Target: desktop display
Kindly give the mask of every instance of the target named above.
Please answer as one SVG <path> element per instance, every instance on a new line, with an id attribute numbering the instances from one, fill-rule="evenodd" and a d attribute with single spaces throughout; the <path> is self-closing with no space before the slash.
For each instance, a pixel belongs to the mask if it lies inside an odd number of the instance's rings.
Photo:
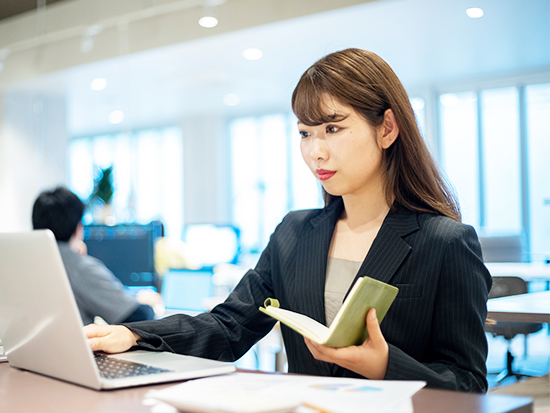
<path id="1" fill-rule="evenodd" d="M 100 225 L 87 225 L 84 230 L 84 241 L 87 246 L 89 255 L 97 258 L 103 262 L 125 286 L 157 286 L 157 276 L 155 272 L 154 251 L 156 239 L 162 236 L 162 224 L 158 222 L 153 222 L 145 225 L 135 224 L 123 224 L 114 226 Z"/>
<path id="2" fill-rule="evenodd" d="M 173 269 L 164 274 L 161 293 L 166 309 L 171 310 L 181 310 L 195 312 L 203 312 L 209 309 L 206 300 L 212 296 L 214 290 L 212 280 L 213 271 L 209 270 Z"/>

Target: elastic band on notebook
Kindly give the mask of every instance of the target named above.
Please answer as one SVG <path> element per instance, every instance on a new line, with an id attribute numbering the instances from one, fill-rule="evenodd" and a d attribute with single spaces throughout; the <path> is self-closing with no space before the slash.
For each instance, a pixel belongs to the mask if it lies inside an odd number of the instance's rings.
<path id="1" fill-rule="evenodd" d="M 272 306 L 278 308 L 280 307 L 280 304 L 278 300 L 273 298 L 267 298 L 264 302 L 264 307 Z"/>

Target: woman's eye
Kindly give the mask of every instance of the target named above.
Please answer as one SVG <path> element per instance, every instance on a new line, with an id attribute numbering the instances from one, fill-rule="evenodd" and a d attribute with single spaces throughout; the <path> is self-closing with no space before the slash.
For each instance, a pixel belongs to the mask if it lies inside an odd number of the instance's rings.
<path id="1" fill-rule="evenodd" d="M 330 125 L 332 126 L 327 126 L 326 131 L 329 133 L 334 133 L 338 131 L 340 129 L 336 126 L 334 126 Z"/>
<path id="2" fill-rule="evenodd" d="M 306 138 L 310 136 L 309 132 L 303 131 L 298 132 L 300 133 L 301 138 Z"/>

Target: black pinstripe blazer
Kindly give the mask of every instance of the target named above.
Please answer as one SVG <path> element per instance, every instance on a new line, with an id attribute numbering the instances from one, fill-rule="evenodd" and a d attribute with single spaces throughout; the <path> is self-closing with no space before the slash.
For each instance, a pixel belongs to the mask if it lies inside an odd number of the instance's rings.
<path id="1" fill-rule="evenodd" d="M 356 277 L 366 275 L 398 287 L 400 292 L 380 326 L 389 346 L 389 362 L 385 379 L 406 380 L 424 380 L 432 387 L 474 392 L 485 392 L 487 388 L 486 371 L 487 342 L 484 331 L 486 302 L 492 279 L 482 261 L 480 245 L 474 230 L 449 218 L 427 213 L 415 213 L 402 208 L 389 212 Z M 289 213 L 273 234 L 255 269 L 248 271 L 228 299 L 210 312 L 194 317 L 176 315 L 162 320 L 125 324 L 144 339 L 139 344 L 143 347 L 230 361 L 237 359 L 274 327 L 274 320 L 258 311 L 266 297 L 276 297 L 280 302 L 281 307 L 305 314 L 325 324 L 324 289 L 328 251 L 336 222 L 344 207 L 340 200 L 321 210 L 298 211 Z M 361 377 L 339 366 L 314 360 L 300 335 L 283 326 L 282 331 L 289 364 L 289 372 L 328 376 Z"/>

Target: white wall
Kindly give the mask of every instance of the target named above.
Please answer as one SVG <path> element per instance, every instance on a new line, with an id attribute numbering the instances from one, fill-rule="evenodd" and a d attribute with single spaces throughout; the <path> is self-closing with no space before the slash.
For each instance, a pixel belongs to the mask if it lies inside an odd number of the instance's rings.
<path id="1" fill-rule="evenodd" d="M 66 145 L 67 141 L 66 124 L 66 104 L 62 98 L 19 92 L 21 93 L 6 93 L 0 97 L 1 114 L 0 121 L 0 231 L 17 231 L 32 229 L 31 218 L 32 205 L 36 197 L 42 190 L 66 183 Z"/>

